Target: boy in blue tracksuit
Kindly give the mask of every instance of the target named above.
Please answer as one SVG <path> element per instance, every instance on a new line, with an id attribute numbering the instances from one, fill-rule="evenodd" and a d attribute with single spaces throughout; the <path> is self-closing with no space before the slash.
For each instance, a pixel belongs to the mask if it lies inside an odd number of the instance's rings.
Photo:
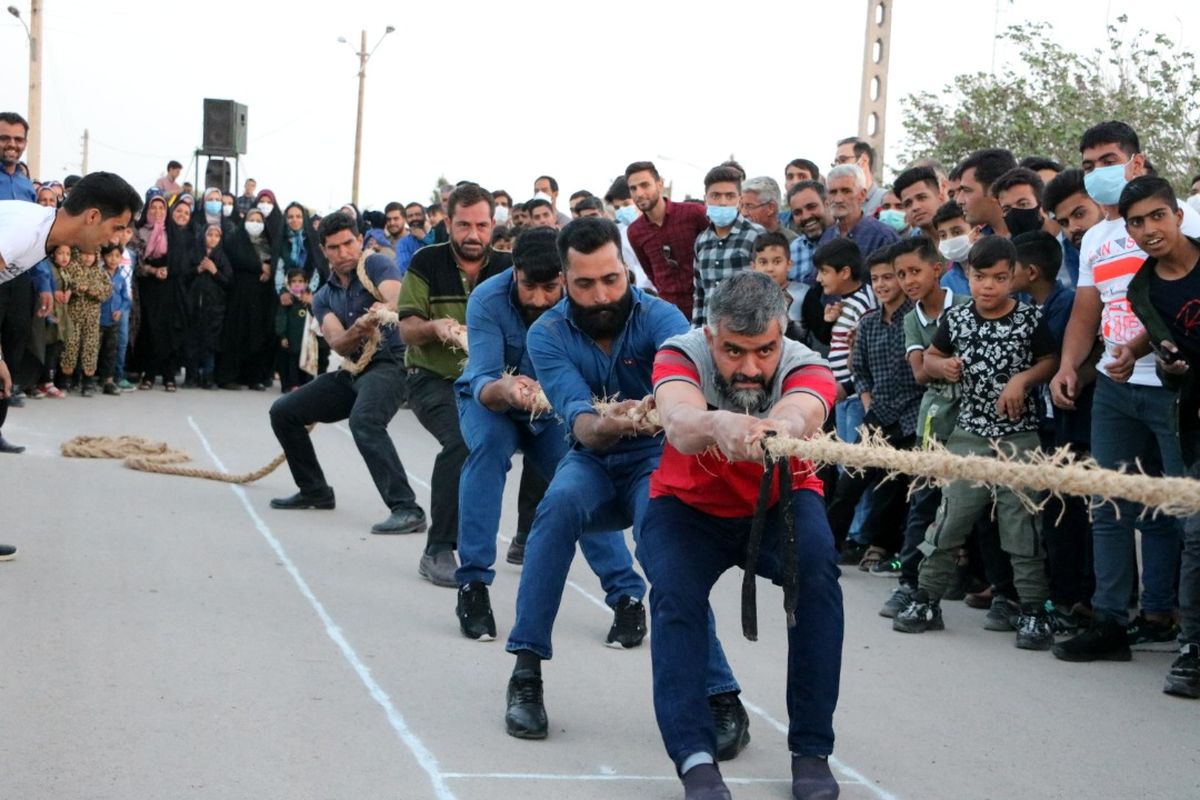
<path id="1" fill-rule="evenodd" d="M 99 375 L 104 395 L 118 395 L 122 392 L 115 381 L 119 342 L 123 325 L 127 325 L 127 318 L 132 302 L 128 281 L 120 268 L 124 249 L 118 244 L 108 244 L 101 248 L 102 263 L 112 282 L 113 291 L 110 297 L 102 304 L 100 312 L 100 358 Z"/>

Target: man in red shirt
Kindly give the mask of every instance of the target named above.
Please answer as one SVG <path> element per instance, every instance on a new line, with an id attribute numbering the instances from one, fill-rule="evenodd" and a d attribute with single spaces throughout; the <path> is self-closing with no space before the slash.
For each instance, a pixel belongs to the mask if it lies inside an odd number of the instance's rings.
<path id="1" fill-rule="evenodd" d="M 835 398 L 836 386 L 831 370 L 817 354 L 783 336 L 787 321 L 785 296 L 765 274 L 743 271 L 722 282 L 712 298 L 708 326 L 667 340 L 657 354 L 653 370 L 655 397 L 666 438 L 661 463 L 652 476 L 639 553 L 651 585 L 653 690 L 656 715 L 665 746 L 682 777 L 687 800 L 720 800 L 731 797 L 716 766 L 715 734 L 705 695 L 708 595 L 723 571 L 744 563 L 764 471 L 764 440 L 769 434 L 802 438 L 820 432 Z M 843 630 L 843 610 L 836 555 L 817 476 L 813 464 L 790 458 L 785 467 L 791 475 L 792 536 L 781 531 L 780 487 L 772 483 L 755 572 L 784 586 L 785 605 L 793 597 L 795 622 L 789 628 L 787 694 L 794 797 L 798 800 L 838 797 L 838 786 L 827 763 L 833 744 L 832 717 L 838 698 Z M 783 552 L 788 540 L 794 540 L 794 561 Z"/>
<path id="2" fill-rule="evenodd" d="M 629 164 L 625 173 L 633 202 L 642 213 L 628 228 L 627 234 L 630 245 L 661 298 L 677 306 L 690 322 L 693 309 L 695 240 L 709 225 L 704 206 L 698 203 L 674 203 L 663 195 L 663 182 L 654 164 L 646 161 Z"/>

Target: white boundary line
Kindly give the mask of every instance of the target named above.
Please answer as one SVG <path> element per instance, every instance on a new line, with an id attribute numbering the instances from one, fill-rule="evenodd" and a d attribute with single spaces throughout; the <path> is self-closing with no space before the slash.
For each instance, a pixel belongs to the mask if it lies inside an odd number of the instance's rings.
<path id="1" fill-rule="evenodd" d="M 338 647 L 343 657 L 356 673 L 374 701 L 382 708 L 391 727 L 429 777 L 437 800 L 458 800 L 445 782 L 445 778 L 434 755 L 412 731 L 387 694 L 374 679 L 371 673 L 312 590 L 269 527 L 254 508 L 243 488 L 235 483 L 229 487 L 237 497 L 261 534 L 293 579 L 302 596 L 306 599 L 323 624 L 326 634 Z M 221 472 L 228 471 L 193 418 L 188 416 L 188 423 L 199 439 L 208 455 Z"/>

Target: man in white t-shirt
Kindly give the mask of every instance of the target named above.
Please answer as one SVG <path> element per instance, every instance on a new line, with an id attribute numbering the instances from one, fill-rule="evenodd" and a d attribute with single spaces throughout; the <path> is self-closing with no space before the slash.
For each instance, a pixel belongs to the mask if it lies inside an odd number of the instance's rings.
<path id="1" fill-rule="evenodd" d="M 65 245 L 95 252 L 104 244 L 115 240 L 117 234 L 131 223 L 132 216 L 141 208 L 141 198 L 131 186 L 115 174 L 98 172 L 89 174 L 76 185 L 60 209 L 16 200 L 0 201 L 0 285 L 33 268 L 58 246 Z M 10 371 L 0 351 L 0 426 L 4 421 L 12 386 Z M 0 560 L 12 559 L 16 551 L 9 545 L 0 545 Z"/>
<path id="2" fill-rule="evenodd" d="M 1050 384 L 1056 406 L 1072 409 L 1078 387 L 1077 369 L 1086 359 L 1099 333 L 1104 342 L 1093 403 L 1091 451 L 1100 465 L 1113 470 L 1140 464 L 1150 474 L 1183 475 L 1184 466 L 1178 434 L 1176 393 L 1161 386 L 1144 329 L 1125 296 L 1128 285 L 1147 255 L 1128 234 L 1117 204 L 1126 182 L 1150 171 L 1134 130 L 1122 122 L 1109 120 L 1085 131 L 1080 146 L 1087 193 L 1102 207 L 1105 219 L 1088 230 L 1082 240 L 1078 286 L 1064 341 L 1060 369 Z M 1138 519 L 1143 507 L 1122 501 L 1117 509 L 1105 502 L 1095 509 L 1093 523 L 1094 573 L 1093 622 L 1087 631 L 1054 647 L 1054 654 L 1064 661 L 1130 660 L 1130 644 L 1173 641 L 1178 632 L 1173 620 L 1182 531 L 1176 518 L 1163 515 Z M 1127 603 L 1137 583 L 1137 563 L 1133 555 L 1135 528 L 1142 533 L 1142 613 L 1130 622 Z M 1183 233 L 1200 237 L 1200 216 L 1184 204 Z"/>

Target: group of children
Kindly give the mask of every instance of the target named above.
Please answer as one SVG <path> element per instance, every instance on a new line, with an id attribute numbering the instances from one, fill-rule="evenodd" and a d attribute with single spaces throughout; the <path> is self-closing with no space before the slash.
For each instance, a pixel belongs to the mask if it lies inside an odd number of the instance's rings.
<path id="1" fill-rule="evenodd" d="M 864 256 L 854 241 L 839 237 L 814 252 L 815 284 L 810 287 L 789 279 L 791 264 L 787 240 L 778 233 L 761 234 L 755 242 L 753 268 L 769 275 L 792 299 L 788 335 L 826 354 L 839 385 L 834 417 L 839 436 L 854 442 L 860 425 L 897 448 L 927 447 L 936 442 L 957 454 L 992 455 L 994 443 L 1013 458 L 1054 444 L 1043 388 L 1056 371 L 1064 326 L 1047 326 L 1042 310 L 1050 299 L 1065 291 L 1056 281 L 1062 258 L 1058 240 L 1048 232 L 1034 231 L 1012 238 L 984 235 L 958 255 L 971 289 L 969 297 L 944 286 L 945 256 L 927 235 L 912 235 Z M 843 560 L 875 575 L 900 578 L 900 587 L 881 611 L 899 632 L 918 633 L 943 627 L 940 603 L 956 581 L 961 555 L 973 530 L 987 522 L 993 502 L 999 546 L 1011 567 L 1011 584 L 1020 604 L 1002 598 L 1007 630 L 1015 630 L 1018 648 L 1049 650 L 1055 627 L 1043 545 L 1042 514 L 1030 510 L 1015 493 L 956 482 L 943 489 L 926 486 L 909 495 L 906 479 L 883 480 L 879 470 L 827 476 L 827 511 Z M 947 203 L 939 212 L 943 243 L 959 235 L 956 226 L 969 230 L 956 203 Z M 866 494 L 872 495 L 860 523 L 857 542 L 847 537 Z"/>

